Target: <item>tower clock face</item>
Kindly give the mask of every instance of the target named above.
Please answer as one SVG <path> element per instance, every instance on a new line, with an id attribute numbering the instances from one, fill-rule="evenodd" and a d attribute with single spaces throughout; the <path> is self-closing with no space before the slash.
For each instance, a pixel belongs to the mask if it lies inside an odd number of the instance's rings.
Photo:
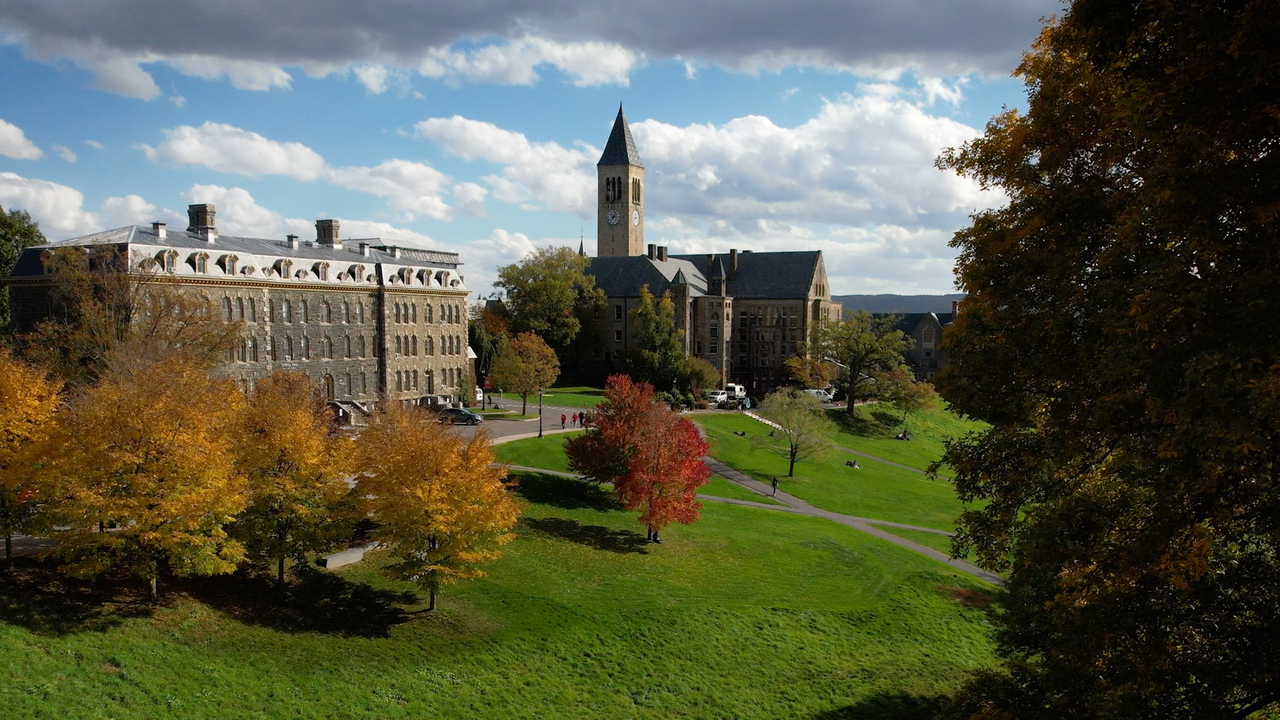
<path id="1" fill-rule="evenodd" d="M 632 225 L 638 225 L 640 217 L 638 210 L 633 210 L 631 217 Z"/>
<path id="2" fill-rule="evenodd" d="M 618 210 L 613 209 L 608 212 L 606 216 L 606 220 L 609 225 L 618 225 L 621 219 L 621 216 Z"/>

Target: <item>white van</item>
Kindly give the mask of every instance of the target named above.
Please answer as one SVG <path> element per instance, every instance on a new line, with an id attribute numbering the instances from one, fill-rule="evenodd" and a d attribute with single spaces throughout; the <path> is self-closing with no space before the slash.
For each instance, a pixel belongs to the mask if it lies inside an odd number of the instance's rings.
<path id="1" fill-rule="evenodd" d="M 823 389 L 806 389 L 804 392 L 818 399 L 822 403 L 830 403 L 834 401 L 830 393 Z"/>
<path id="2" fill-rule="evenodd" d="M 731 400 L 740 400 L 746 397 L 747 394 L 744 386 L 730 383 L 725 385 L 725 390 Z"/>

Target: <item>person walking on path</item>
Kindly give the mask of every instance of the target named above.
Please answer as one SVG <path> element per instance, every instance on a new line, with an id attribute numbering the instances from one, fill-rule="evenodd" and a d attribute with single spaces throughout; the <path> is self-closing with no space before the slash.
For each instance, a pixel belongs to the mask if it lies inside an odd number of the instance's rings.
<path id="1" fill-rule="evenodd" d="M 577 426 L 579 422 L 579 415 L 575 412 L 571 417 L 570 424 Z"/>
<path id="2" fill-rule="evenodd" d="M 775 475 L 772 479 L 771 488 L 772 486 L 772 496 L 776 497 L 778 486 L 778 479 Z"/>
<path id="3" fill-rule="evenodd" d="M 565 429 L 567 420 L 566 415 L 562 413 L 561 418 L 561 423 L 562 429 Z"/>

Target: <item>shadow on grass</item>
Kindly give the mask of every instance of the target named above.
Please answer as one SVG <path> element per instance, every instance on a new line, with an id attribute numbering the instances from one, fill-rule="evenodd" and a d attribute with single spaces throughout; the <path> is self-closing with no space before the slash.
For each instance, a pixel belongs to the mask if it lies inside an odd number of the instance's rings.
<path id="1" fill-rule="evenodd" d="M 52 562 L 43 562 L 28 558 L 17 558 L 12 571 L 0 571 L 0 622 L 24 628 L 39 635 L 61 636 L 88 631 L 105 631 L 131 618 L 149 615 L 156 608 L 149 601 L 144 589 L 128 578 L 106 578 L 90 581 L 74 579 L 60 573 Z"/>
<path id="2" fill-rule="evenodd" d="M 621 510 L 621 506 L 608 489 L 588 481 L 548 474 L 528 472 L 514 472 L 511 476 L 518 481 L 516 492 L 522 497 L 531 502 L 566 509 L 591 509 L 604 511 Z"/>
<path id="3" fill-rule="evenodd" d="M 843 409 L 828 410 L 827 415 L 837 426 L 840 430 L 857 437 L 877 438 L 882 437 L 891 437 L 897 434 L 899 426 L 902 424 L 900 416 L 882 409 L 865 409 L 864 405 L 864 411 L 850 415 Z"/>
<path id="4" fill-rule="evenodd" d="M 302 566 L 295 568 L 293 581 L 282 591 L 271 577 L 243 572 L 231 576 L 196 578 L 185 581 L 184 587 L 191 597 L 244 623 L 292 633 L 310 632 L 371 638 L 388 636 L 390 628 L 413 619 L 415 615 L 402 607 L 419 604 L 418 593 L 377 588 L 366 583 L 351 581 L 338 574 Z"/>
<path id="5" fill-rule="evenodd" d="M 572 519 L 550 517 L 546 518 L 525 518 L 520 522 L 538 534 L 570 541 L 600 550 L 623 554 L 630 553 L 647 554 L 648 540 L 634 531 L 626 530 L 615 530 L 602 526 L 584 525 Z"/>
<path id="6" fill-rule="evenodd" d="M 812 715 L 810 720 L 934 720 L 939 717 L 943 706 L 946 700 L 946 696 L 923 696 L 904 693 L 886 692 L 871 695 L 852 705 Z"/>

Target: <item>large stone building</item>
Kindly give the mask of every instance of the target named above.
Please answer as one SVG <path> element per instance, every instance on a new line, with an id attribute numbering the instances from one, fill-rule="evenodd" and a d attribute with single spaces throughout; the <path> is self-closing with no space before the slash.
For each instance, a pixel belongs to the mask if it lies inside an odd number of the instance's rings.
<path id="1" fill-rule="evenodd" d="M 761 252 L 730 250 L 728 254 L 668 255 L 668 248 L 644 243 L 644 169 L 621 107 L 598 166 L 598 254 L 586 268 L 608 297 L 608 306 L 597 322 L 599 359 L 608 367 L 616 366 L 621 353 L 636 348 L 629 320 L 644 285 L 657 297 L 670 291 L 676 310 L 676 326 L 682 333 L 686 353 L 707 360 L 720 371 L 724 381 L 743 384 L 753 396 L 767 393 L 787 378 L 782 363 L 810 339 L 817 321 L 839 319 L 842 305 L 832 301 L 821 251 Z"/>
<path id="2" fill-rule="evenodd" d="M 458 254 L 390 245 L 375 239 L 341 240 L 338 220 L 319 220 L 314 241 L 302 241 L 292 235 L 280 240 L 225 236 L 217 232 L 213 205 L 191 205 L 187 230 L 167 229 L 164 223 L 120 228 L 28 249 L 21 255 L 9 278 L 15 327 L 22 329 L 51 314 L 45 254 L 58 248 L 80 248 L 89 253 L 109 251 L 128 258 L 130 269 L 141 279 L 153 274 L 175 282 L 183 292 L 196 293 L 220 310 L 223 320 L 243 323 L 244 335 L 222 368 L 249 390 L 257 380 L 278 369 L 298 370 L 320 382 L 337 413 L 356 421 L 382 399 L 410 404 L 433 404 L 471 391 L 467 343 L 466 289 Z"/>

